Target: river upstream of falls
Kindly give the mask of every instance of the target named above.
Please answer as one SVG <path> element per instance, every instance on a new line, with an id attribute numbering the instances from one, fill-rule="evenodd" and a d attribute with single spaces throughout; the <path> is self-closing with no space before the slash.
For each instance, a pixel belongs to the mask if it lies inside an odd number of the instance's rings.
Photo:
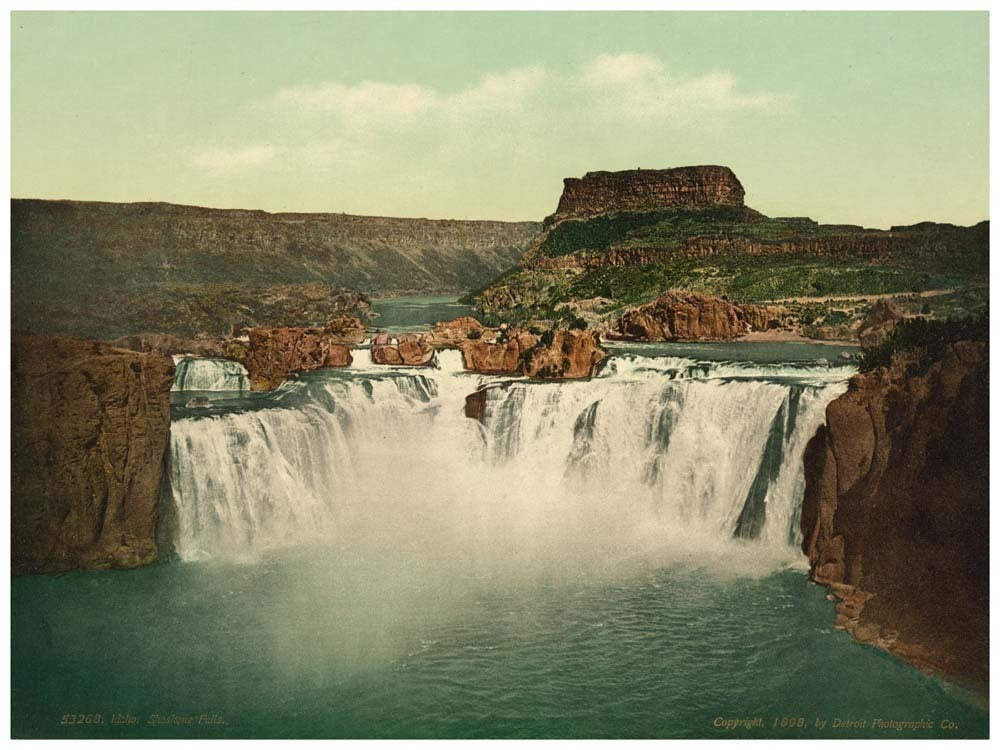
<path id="1" fill-rule="evenodd" d="M 250 393 L 240 366 L 203 360 L 179 362 L 161 524 L 166 561 L 145 569 L 20 578 L 13 581 L 13 718 L 15 736 L 130 737 L 984 737 L 988 713 L 956 690 L 832 628 L 834 613 L 823 589 L 808 582 L 799 529 L 803 450 L 854 369 L 837 361 L 838 348 L 801 345 L 621 346 L 590 381 L 547 383 L 463 373 L 458 352 L 440 352 L 437 369 L 380 368 L 360 349 L 351 368 L 306 373 L 268 394 Z M 136 723 L 68 727 L 58 723 L 63 713 L 134 716 Z M 465 397 L 483 387 L 487 395 L 481 421 L 464 416 Z M 932 721 L 932 730 L 874 728 L 874 721 Z M 837 726 L 835 721 L 865 721 L 865 728 Z M 209 399 L 206 408 L 188 407 L 194 397 Z"/>

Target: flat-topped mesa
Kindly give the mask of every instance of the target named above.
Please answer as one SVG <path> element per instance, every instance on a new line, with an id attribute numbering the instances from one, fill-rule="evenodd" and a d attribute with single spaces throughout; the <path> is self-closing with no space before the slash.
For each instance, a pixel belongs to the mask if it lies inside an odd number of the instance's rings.
<path id="1" fill-rule="evenodd" d="M 544 227 L 549 227 L 565 218 L 584 218 L 617 211 L 640 211 L 676 207 L 706 207 L 720 205 L 743 206 L 745 192 L 741 183 L 729 167 L 709 165 L 650 170 L 640 169 L 615 172 L 589 172 L 582 178 L 566 178 L 562 195 L 555 213 L 545 219 Z"/>

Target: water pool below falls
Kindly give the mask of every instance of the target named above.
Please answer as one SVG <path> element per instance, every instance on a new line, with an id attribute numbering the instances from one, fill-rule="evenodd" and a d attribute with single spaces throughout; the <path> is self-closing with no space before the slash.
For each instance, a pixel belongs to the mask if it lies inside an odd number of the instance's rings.
<path id="1" fill-rule="evenodd" d="M 798 528 L 803 450 L 853 370 L 785 357 L 771 362 L 710 359 L 641 349 L 618 353 L 591 381 L 553 384 L 463 374 L 457 352 L 441 352 L 438 370 L 376 368 L 360 350 L 351 368 L 306 374 L 268 395 L 216 389 L 245 387 L 240 371 L 207 362 L 184 365 L 175 400 L 162 525 L 171 560 L 147 569 L 22 578 L 13 582 L 14 736 L 309 737 L 774 737 L 983 736 L 987 713 L 944 685 L 832 628 L 832 606 L 806 578 Z M 465 396 L 486 386 L 485 414 L 480 422 L 463 416 Z M 934 722 L 929 731 L 872 728 L 874 719 Z M 102 723 L 71 727 L 58 722 L 64 714 L 102 714 Z M 833 719 L 867 721 L 866 729 L 833 728 Z M 185 408 L 191 395 L 209 396 L 210 409 Z M 763 723 L 728 730 L 722 720 L 744 718 Z M 137 718 L 134 724 L 109 724 L 112 714 Z"/>

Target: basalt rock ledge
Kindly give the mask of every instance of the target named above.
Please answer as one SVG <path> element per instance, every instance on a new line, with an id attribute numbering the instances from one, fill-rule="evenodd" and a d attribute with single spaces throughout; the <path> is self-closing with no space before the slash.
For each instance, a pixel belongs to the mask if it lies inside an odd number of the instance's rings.
<path id="1" fill-rule="evenodd" d="M 94 342 L 61 337 L 15 336 L 12 351 L 12 446 L 11 559 L 13 575 L 91 568 L 129 568 L 147 564 L 157 559 L 156 533 L 161 482 L 170 426 L 170 391 L 174 370 L 172 359 L 161 354 L 129 351 Z"/>
<path id="2" fill-rule="evenodd" d="M 885 649 L 929 672 L 939 673 L 975 688 L 985 688 L 988 680 L 989 511 L 988 360 L 985 342 L 961 341 L 947 346 L 946 352 L 923 373 L 918 353 L 896 353 L 891 365 L 854 377 L 847 393 L 828 404 L 826 424 L 809 443 L 805 456 L 805 490 L 801 519 L 804 552 L 809 556 L 812 580 L 828 586 L 838 602 L 836 624 L 859 640 Z"/>

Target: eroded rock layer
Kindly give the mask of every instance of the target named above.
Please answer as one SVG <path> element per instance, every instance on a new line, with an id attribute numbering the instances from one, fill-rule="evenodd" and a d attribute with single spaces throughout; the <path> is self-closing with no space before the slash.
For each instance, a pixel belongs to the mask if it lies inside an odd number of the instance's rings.
<path id="1" fill-rule="evenodd" d="M 599 171 L 586 173 L 583 178 L 565 178 L 564 189 L 555 214 L 545 220 L 546 227 L 568 217 L 581 218 L 614 211 L 636 211 L 670 207 L 695 207 L 717 205 L 743 206 L 744 188 L 730 168 L 722 166 L 691 166 L 669 169 L 641 169 L 613 172 Z"/>
<path id="2" fill-rule="evenodd" d="M 829 404 L 826 424 L 809 443 L 805 458 L 806 485 L 802 513 L 803 550 L 809 556 L 812 579 L 829 586 L 837 601 L 837 627 L 850 631 L 856 639 L 888 649 L 927 671 L 936 671 L 982 687 L 988 679 L 988 462 L 988 362 L 985 342 L 957 342 L 923 374 L 918 354 L 897 355 L 891 366 L 854 377 L 849 391 Z"/>
<path id="3" fill-rule="evenodd" d="M 681 290 L 671 290 L 651 303 L 629 310 L 613 325 L 609 335 L 615 338 L 646 341 L 699 340 L 732 340 L 752 331 L 765 330 L 770 320 L 781 314 L 780 308 L 751 305 L 734 305 L 723 299 L 709 295 Z"/>

